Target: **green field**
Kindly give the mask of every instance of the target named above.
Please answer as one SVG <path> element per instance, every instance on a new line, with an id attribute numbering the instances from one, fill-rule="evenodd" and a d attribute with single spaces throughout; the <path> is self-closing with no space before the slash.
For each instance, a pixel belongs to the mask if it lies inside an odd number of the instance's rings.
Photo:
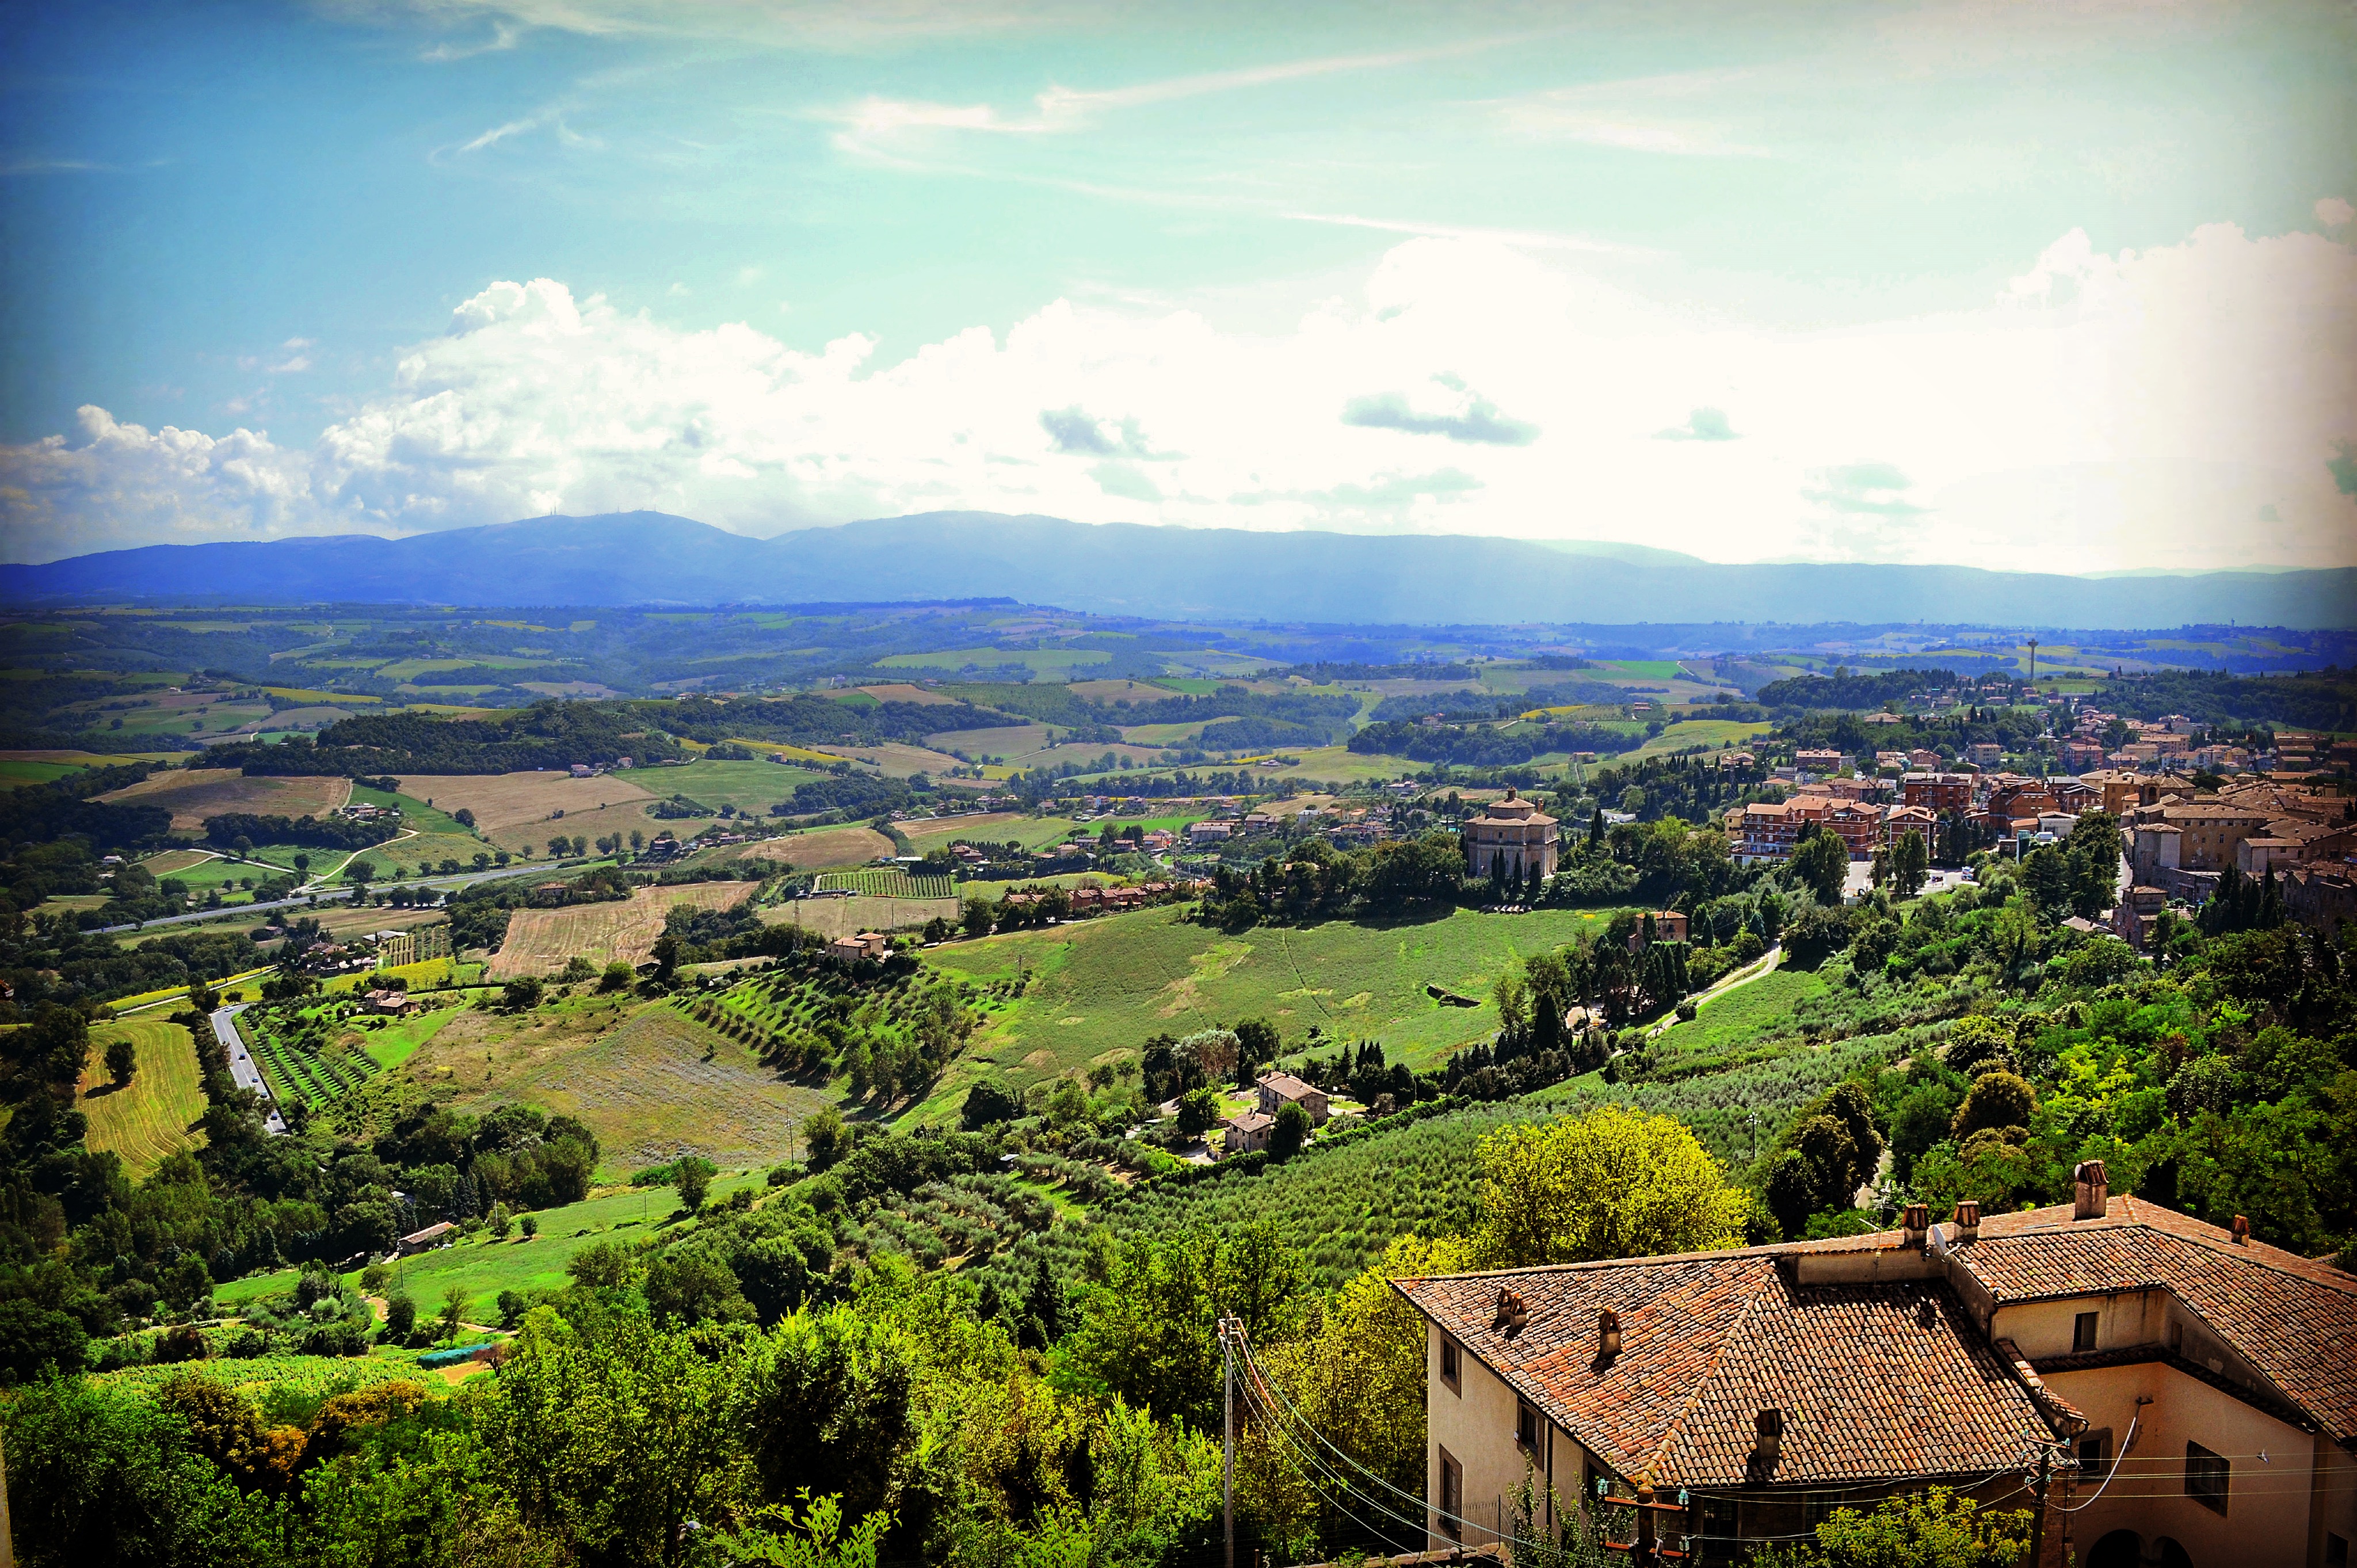
<path id="1" fill-rule="evenodd" d="M 1652 1047 L 1657 1058 L 1691 1060 L 1724 1057 L 1794 1028 L 1793 1011 L 1807 1000 L 1824 994 L 1828 987 L 1817 975 L 1801 971 L 1781 969 L 1734 986 L 1721 995 L 1700 1003 L 1695 1021 L 1673 1025 Z"/>
<path id="2" fill-rule="evenodd" d="M 441 1028 L 464 1011 L 464 1004 L 420 1014 L 395 1023 L 371 1036 L 363 1048 L 381 1069 L 391 1070 L 402 1067 L 419 1047 L 430 1040 Z"/>
<path id="3" fill-rule="evenodd" d="M 114 1152 L 123 1162 L 126 1175 L 136 1183 L 177 1150 L 202 1146 L 204 1136 L 194 1129 L 207 1110 L 193 1042 L 186 1027 L 158 1019 L 108 1023 L 91 1029 L 91 1049 L 79 1107 L 89 1119 L 85 1145 L 93 1152 Z M 117 1038 L 130 1038 L 136 1052 L 136 1070 L 129 1085 L 116 1090 L 108 1075 L 104 1061 L 107 1047 Z"/>
<path id="4" fill-rule="evenodd" d="M 1680 666 L 1676 661 L 1658 660 L 1599 661 L 1596 667 L 1600 678 L 1608 682 L 1615 675 L 1657 681 L 1672 680 L 1680 677 Z"/>
<path id="5" fill-rule="evenodd" d="M 1672 753 L 1702 745 L 1716 749 L 1745 746 L 1771 730 L 1770 724 L 1724 720 L 1694 720 L 1668 725 L 1661 733 L 1632 752 L 1621 754 L 1611 760 L 1622 762 Z"/>
<path id="6" fill-rule="evenodd" d="M 454 1284 L 468 1292 L 467 1321 L 496 1324 L 496 1297 L 500 1291 L 561 1288 L 569 1283 L 564 1268 L 575 1252 L 618 1231 L 627 1240 L 669 1226 L 678 1203 L 673 1189 L 663 1187 L 618 1188 L 574 1204 L 537 1213 L 538 1235 L 528 1240 L 516 1230 L 503 1242 L 483 1230 L 456 1245 L 414 1255 L 395 1264 L 395 1279 L 427 1313 L 438 1309 L 445 1292 Z M 293 1288 L 299 1276 L 297 1271 L 282 1271 L 217 1288 L 216 1300 L 245 1299 Z M 720 1198 L 742 1187 L 761 1187 L 765 1177 L 759 1172 L 723 1174 L 712 1182 L 712 1197 Z"/>
<path id="7" fill-rule="evenodd" d="M 1300 929 L 1263 927 L 1235 937 L 1179 920 L 1179 909 L 1165 908 L 953 944 L 928 955 L 943 972 L 983 983 L 1028 973 L 1027 991 L 968 1056 L 991 1059 L 1017 1082 L 1139 1053 L 1146 1039 L 1264 1015 L 1278 1026 L 1289 1047 L 1297 1046 L 1314 1023 L 1331 1039 L 1377 1038 L 1414 1066 L 1429 1067 L 1497 1029 L 1497 1015 L 1485 998 L 1508 962 L 1563 944 L 1577 932 L 1600 930 L 1608 915 L 1545 909 L 1523 916 L 1495 916 L 1462 909 L 1426 920 L 1378 925 L 1337 920 Z M 1445 1007 L 1425 993 L 1427 983 L 1485 1001 L 1477 1008 Z"/>
<path id="8" fill-rule="evenodd" d="M 47 783 L 69 774 L 84 770 L 82 766 L 71 763 L 0 759 L 0 789 L 11 789 L 28 784 Z"/>
<path id="9" fill-rule="evenodd" d="M 766 815 L 771 804 L 791 800 L 795 785 L 825 777 L 814 770 L 762 761 L 701 761 L 681 768 L 670 768 L 643 776 L 644 786 L 661 795 L 680 794 L 716 811 L 724 805 L 757 818 Z"/>

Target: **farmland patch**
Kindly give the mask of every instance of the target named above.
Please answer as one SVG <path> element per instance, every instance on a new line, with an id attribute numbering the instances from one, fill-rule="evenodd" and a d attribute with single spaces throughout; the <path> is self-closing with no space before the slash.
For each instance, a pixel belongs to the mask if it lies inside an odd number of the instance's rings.
<path id="1" fill-rule="evenodd" d="M 80 1108 L 89 1119 L 85 1144 L 93 1152 L 113 1152 L 123 1161 L 126 1175 L 135 1183 L 156 1169 L 172 1152 L 200 1147 L 206 1140 L 197 1126 L 207 1108 L 192 1038 L 185 1026 L 159 1019 L 113 1022 L 92 1027 L 88 1067 L 81 1081 Z M 107 1047 L 118 1038 L 129 1038 L 135 1050 L 136 1069 L 131 1083 L 117 1089 L 104 1065 Z"/>
<path id="2" fill-rule="evenodd" d="M 1491 984 L 1510 961 L 1562 945 L 1577 933 L 1600 931 L 1607 915 L 1548 909 L 1512 917 L 1461 909 L 1428 920 L 1379 924 L 1336 921 L 1297 929 L 1263 927 L 1236 939 L 1179 919 L 1180 910 L 1164 908 L 952 944 L 931 951 L 928 961 L 952 976 L 982 982 L 1028 977 L 1021 1000 L 994 1021 L 984 1046 L 1008 1061 L 1038 1049 L 1049 1052 L 1049 1072 L 1083 1064 L 1109 1048 L 1138 1049 L 1147 1037 L 1265 1015 L 1291 1045 L 1301 1041 L 1313 1023 L 1329 1038 L 1381 1038 L 1395 1057 L 1425 1069 L 1497 1030 Z M 1426 984 L 1486 1000 L 1477 1008 L 1444 1007 L 1426 993 Z"/>
<path id="3" fill-rule="evenodd" d="M 600 965 L 617 960 L 634 965 L 648 959 L 672 907 L 683 904 L 709 909 L 729 909 L 748 898 L 757 886 L 747 881 L 640 888 L 630 899 L 554 909 L 518 909 L 511 915 L 505 940 L 487 968 L 487 978 L 495 981 L 556 973 L 576 954 Z"/>
<path id="4" fill-rule="evenodd" d="M 830 746 L 816 748 L 829 756 L 858 761 L 873 766 L 890 778 L 906 778 L 917 773 L 937 774 L 961 765 L 956 757 L 931 748 L 889 742 L 879 746 L 866 747 Z"/>
<path id="5" fill-rule="evenodd" d="M 177 832 L 200 832 L 205 817 L 233 811 L 290 817 L 324 816 L 348 802 L 351 780 L 339 777 L 251 778 L 230 768 L 193 768 L 161 772 L 139 782 L 98 797 L 99 800 L 161 807 L 172 812 L 172 829 Z"/>
<path id="6" fill-rule="evenodd" d="M 895 851 L 891 840 L 866 826 L 845 826 L 788 835 L 765 841 L 756 847 L 763 857 L 780 860 L 801 872 L 864 865 Z"/>
<path id="7" fill-rule="evenodd" d="M 888 931 L 920 927 L 936 918 L 956 920 L 961 902 L 955 897 L 932 898 L 854 896 L 845 897 L 791 899 L 760 911 L 766 924 L 790 924 L 825 940 L 866 931 Z"/>
<path id="8" fill-rule="evenodd" d="M 699 1154 L 723 1165 L 739 1166 L 783 1158 L 794 1126 L 834 1100 L 826 1091 L 789 1083 L 760 1065 L 747 1047 L 701 1026 L 669 1005 L 642 1006 L 611 1030 L 590 1036 L 537 1014 L 526 1022 L 468 1014 L 413 1056 L 405 1071 L 414 1078 L 456 1088 L 457 1108 L 474 1110 L 500 1101 L 518 1101 L 580 1119 L 597 1134 L 607 1165 L 624 1169 L 667 1161 L 683 1153 Z"/>
<path id="9" fill-rule="evenodd" d="M 464 808 L 473 812 L 478 829 L 487 833 L 501 828 L 542 822 L 558 810 L 572 814 L 652 798 L 628 775 L 610 774 L 585 779 L 551 771 L 531 771 L 495 775 L 469 776 L 407 776 L 400 779 L 402 794 L 428 802 L 446 814 Z"/>

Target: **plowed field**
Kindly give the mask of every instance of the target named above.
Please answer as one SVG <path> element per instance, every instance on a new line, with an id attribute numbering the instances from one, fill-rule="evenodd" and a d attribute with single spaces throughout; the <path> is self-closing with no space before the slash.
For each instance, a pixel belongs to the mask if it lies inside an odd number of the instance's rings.
<path id="1" fill-rule="evenodd" d="M 347 778 L 308 777 L 272 778 L 248 777 L 232 768 L 200 768 L 162 772 L 124 789 L 98 797 L 101 800 L 163 807 L 172 811 L 172 829 L 177 832 L 199 831 L 206 817 L 233 811 L 289 817 L 323 816 L 349 801 L 351 783 Z"/>

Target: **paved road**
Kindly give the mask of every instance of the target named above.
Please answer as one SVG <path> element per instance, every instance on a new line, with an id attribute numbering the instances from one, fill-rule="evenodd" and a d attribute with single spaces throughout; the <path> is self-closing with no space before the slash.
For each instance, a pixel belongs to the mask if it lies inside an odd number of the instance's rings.
<path id="1" fill-rule="evenodd" d="M 232 906 L 219 909 L 197 910 L 141 922 L 98 929 L 91 934 L 112 934 L 294 908 L 305 908 L 318 901 L 339 901 L 350 897 L 350 888 L 321 888 L 316 893 L 269 902 Z M 454 890 L 485 881 L 580 868 L 542 863 L 404 882 L 401 886 Z"/>
<path id="2" fill-rule="evenodd" d="M 232 1076 L 239 1086 L 256 1091 L 264 1098 L 266 1106 L 265 1122 L 267 1132 L 284 1134 L 288 1129 L 274 1104 L 265 1079 L 252 1058 L 234 1024 L 235 1015 L 245 1004 L 240 1004 L 221 1008 L 210 1015 L 210 1023 L 218 1040 L 227 1053 Z"/>

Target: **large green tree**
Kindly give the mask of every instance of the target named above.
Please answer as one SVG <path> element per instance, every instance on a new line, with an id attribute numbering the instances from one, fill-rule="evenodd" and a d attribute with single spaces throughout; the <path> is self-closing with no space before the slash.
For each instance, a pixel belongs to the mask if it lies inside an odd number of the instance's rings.
<path id="1" fill-rule="evenodd" d="M 1478 1151 L 1482 1180 L 1474 1251 L 1483 1267 L 1520 1267 L 1647 1254 L 1698 1251 L 1730 1245 L 1741 1235 L 1748 1195 L 1728 1186 L 1719 1166 L 1686 1128 L 1671 1118 L 1608 1107 L 1550 1123 L 1508 1125 L 1484 1137 Z"/>

